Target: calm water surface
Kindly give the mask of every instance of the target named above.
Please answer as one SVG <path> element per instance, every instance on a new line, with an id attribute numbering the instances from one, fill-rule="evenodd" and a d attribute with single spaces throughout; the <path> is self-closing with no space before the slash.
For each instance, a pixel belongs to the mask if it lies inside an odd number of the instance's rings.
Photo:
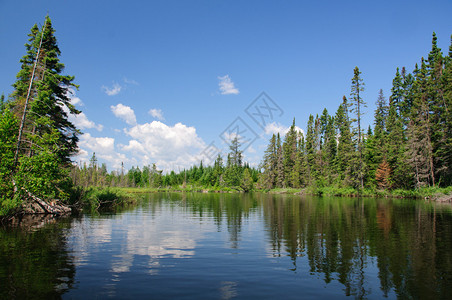
<path id="1" fill-rule="evenodd" d="M 54 298 L 77 299 L 98 298 L 147 299 L 254 299 L 345 298 L 349 296 L 359 298 L 416 298 L 427 299 L 452 298 L 452 210 L 450 205 L 440 205 L 410 200 L 304 197 L 287 195 L 187 194 L 148 194 L 137 205 L 112 213 L 103 213 L 47 222 L 38 226 L 17 228 L 0 228 L 0 299 L 50 299 Z"/>

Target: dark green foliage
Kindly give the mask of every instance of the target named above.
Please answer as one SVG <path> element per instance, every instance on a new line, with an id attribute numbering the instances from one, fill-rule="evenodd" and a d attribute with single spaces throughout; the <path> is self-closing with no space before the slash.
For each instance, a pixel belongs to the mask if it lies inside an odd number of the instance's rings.
<path id="1" fill-rule="evenodd" d="M 72 88 L 78 88 L 73 82 L 74 76 L 62 75 L 65 66 L 59 61 L 60 53 L 50 19 L 47 15 L 44 25 L 41 30 L 36 24 L 32 27 L 26 47 L 27 53 L 21 60 L 21 68 L 17 75 L 17 81 L 13 84 L 14 90 L 5 104 L 3 95 L 0 102 L 2 135 L 0 143 L 2 148 L 0 160 L 1 164 L 2 190 L 1 215 L 7 214 L 11 209 L 20 205 L 30 194 L 50 203 L 56 200 L 68 201 L 71 188 L 71 182 L 69 176 L 70 156 L 77 151 L 78 131 L 68 118 L 68 114 L 75 114 L 79 113 L 70 102 L 69 94 Z"/>
<path id="2" fill-rule="evenodd" d="M 0 115 L 0 198 L 0 216 L 7 214 L 12 209 L 18 205 L 18 199 L 14 198 L 13 179 L 14 152 L 16 144 L 18 125 L 18 121 L 15 117 L 9 110 L 5 110 Z"/>
<path id="3" fill-rule="evenodd" d="M 65 66 L 59 60 L 60 52 L 50 19 L 47 15 L 44 26 L 41 31 L 35 24 L 31 30 L 29 44 L 26 44 L 27 53 L 21 60 L 21 69 L 17 75 L 18 80 L 13 84 L 14 90 L 10 98 L 9 105 L 19 118 L 24 120 L 24 130 L 40 136 L 51 130 L 48 126 L 50 121 L 52 128 L 57 130 L 59 136 L 57 142 L 59 146 L 58 155 L 61 160 L 66 163 L 70 163 L 70 156 L 77 151 L 78 131 L 68 119 L 68 114 L 76 114 L 80 113 L 70 102 L 71 89 L 79 87 L 73 83 L 74 76 L 62 75 Z M 27 145 L 21 147 L 23 153 L 28 152 Z M 25 111 L 24 108 L 28 95 L 29 101 Z M 25 136 L 25 145 L 30 137 Z"/>
<path id="4" fill-rule="evenodd" d="M 357 166 L 357 172 L 356 177 L 358 178 L 361 189 L 364 187 L 364 169 L 365 167 L 363 157 L 363 135 L 361 129 L 361 118 L 364 113 L 363 109 L 366 107 L 366 103 L 364 101 L 362 97 L 362 93 L 360 93 L 364 91 L 364 84 L 358 67 L 355 67 L 354 71 L 354 75 L 352 79 L 352 83 L 350 96 L 351 98 L 350 105 L 351 107 L 350 112 L 356 114 L 356 119 L 352 119 L 352 123 L 356 121 L 357 125 L 357 139 L 356 144 L 357 146 L 358 156 L 355 158 L 357 161 L 353 163 Z"/>
<path id="5" fill-rule="evenodd" d="M 262 166 L 264 170 L 261 182 L 267 187 L 302 187 L 307 186 L 312 190 L 321 190 L 327 186 L 361 188 L 409 189 L 427 186 L 449 186 L 452 182 L 452 42 L 448 56 L 444 57 L 437 46 L 435 33 L 433 34 L 432 49 L 426 61 L 422 59 L 420 68 L 416 65 L 412 75 L 407 72 L 405 68 L 397 68 L 388 104 L 381 89 L 379 93 L 374 114 L 374 131 L 370 126 L 366 135 L 361 129 L 361 119 L 365 105 L 362 97 L 363 85 L 360 69 L 355 68 L 349 102 L 345 96 L 334 117 L 329 116 L 326 108 L 320 117 L 309 116 L 307 126 L 306 137 L 299 140 L 296 151 L 294 145 L 293 130 L 287 134 L 281 151 L 277 138 L 273 136 L 265 154 Z"/>

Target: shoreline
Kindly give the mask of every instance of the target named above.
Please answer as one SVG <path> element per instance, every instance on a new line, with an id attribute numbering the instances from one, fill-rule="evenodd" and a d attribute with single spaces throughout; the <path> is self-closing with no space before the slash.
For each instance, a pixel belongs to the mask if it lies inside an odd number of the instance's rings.
<path id="1" fill-rule="evenodd" d="M 386 198 L 404 198 L 421 200 L 421 199 L 443 203 L 452 203 L 452 187 L 445 188 L 437 188 L 433 190 L 428 189 L 419 191 L 399 190 L 388 191 L 386 190 L 382 191 L 368 190 L 358 191 L 354 189 L 346 188 L 317 188 L 319 189 L 305 188 L 298 189 L 290 188 L 280 188 L 268 190 L 259 189 L 259 190 L 250 191 L 259 193 L 272 194 L 303 195 L 334 197 L 363 197 Z M 117 188 L 131 194 L 155 193 L 160 192 L 171 192 L 182 193 L 186 192 L 207 193 L 246 193 L 243 191 L 238 189 L 224 188 L 219 189 L 215 188 L 196 187 L 176 188 L 168 187 L 162 188 L 125 187 L 127 188 Z"/>

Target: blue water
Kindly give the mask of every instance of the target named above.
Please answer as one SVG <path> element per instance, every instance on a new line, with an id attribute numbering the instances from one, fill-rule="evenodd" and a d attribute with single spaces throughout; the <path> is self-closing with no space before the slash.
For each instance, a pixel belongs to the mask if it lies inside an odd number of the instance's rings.
<path id="1" fill-rule="evenodd" d="M 138 205 L 114 213 L 88 214 L 55 222 L 18 236 L 33 241 L 32 235 L 55 237 L 43 245 L 48 256 L 57 255 L 62 262 L 46 271 L 45 263 L 39 264 L 39 276 L 49 276 L 47 290 L 28 282 L 38 276 L 32 272 L 24 288 L 17 282 L 14 288 L 24 289 L 15 295 L 11 288 L 8 295 L 73 299 L 97 298 L 138 299 L 323 299 L 355 297 L 372 299 L 405 297 L 412 298 L 447 298 L 451 285 L 451 209 L 407 200 L 368 199 L 364 200 L 339 198 L 331 199 L 278 195 L 149 194 L 140 200 Z M 15 263 L 24 269 L 33 267 L 33 262 L 40 257 L 28 258 L 30 267 L 18 257 L 9 257 L 11 265 Z M 0 283 L 7 284 L 6 275 L 19 277 L 11 270 L 0 273 Z M 26 240 L 24 255 L 31 255 L 38 245 L 28 245 Z M 9 229 L 7 234 L 13 234 L 14 230 Z"/>

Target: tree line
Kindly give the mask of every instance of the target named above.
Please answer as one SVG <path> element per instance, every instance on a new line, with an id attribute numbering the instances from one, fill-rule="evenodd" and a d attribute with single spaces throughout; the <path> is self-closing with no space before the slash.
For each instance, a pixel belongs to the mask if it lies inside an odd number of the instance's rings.
<path id="1" fill-rule="evenodd" d="M 271 137 L 261 165 L 263 171 L 259 179 L 260 185 L 268 189 L 285 187 L 334 186 L 359 188 L 400 189 L 413 189 L 429 186 L 451 186 L 452 179 L 452 42 L 447 55 L 443 55 L 437 44 L 437 36 L 433 32 L 432 47 L 426 59 L 422 58 L 419 64 L 416 64 L 412 73 L 408 73 L 405 68 L 397 68 L 388 102 L 381 89 L 376 102 L 376 108 L 374 112 L 374 124 L 364 132 L 361 123 L 363 108 L 367 106 L 362 96 L 364 85 L 359 68 L 355 67 L 351 85 L 350 98 L 344 97 L 335 114 L 331 116 L 325 108 L 321 115 L 310 115 L 305 136 L 295 130 L 295 120 L 284 138 L 277 134 Z"/>
<path id="2" fill-rule="evenodd" d="M 137 166 L 125 172 L 123 167 L 118 171 L 113 171 L 109 173 L 105 164 L 98 166 L 97 159 L 94 152 L 90 160 L 89 164 L 74 165 L 71 170 L 71 177 L 74 184 L 83 186 L 118 187 L 143 187 L 147 188 L 180 187 L 185 189 L 189 186 L 212 188 L 228 188 L 245 191 L 249 191 L 255 188 L 255 184 L 258 180 L 260 172 L 258 169 L 250 167 L 248 163 L 244 162 L 242 152 L 240 149 L 240 142 L 239 137 L 234 137 L 229 145 L 230 151 L 227 156 L 225 164 L 221 155 L 218 155 L 213 165 L 204 166 L 202 162 L 198 165 L 177 172 L 173 171 L 167 174 L 162 174 L 162 170 L 157 169 L 156 164 L 141 167 Z"/>
<path id="3" fill-rule="evenodd" d="M 381 89 L 375 103 L 374 124 L 365 130 L 362 126 L 362 117 L 367 104 L 363 97 L 365 84 L 358 66 L 353 71 L 349 97 L 343 96 L 342 101 L 334 115 L 330 115 L 325 107 L 321 115 L 309 115 L 305 134 L 296 130 L 295 119 L 285 136 L 273 133 L 259 168 L 251 168 L 243 159 L 239 137 L 235 137 L 230 144 L 225 164 L 220 154 L 212 166 L 196 165 L 187 170 L 164 174 L 155 166 L 133 167 L 125 173 L 123 168 L 118 172 L 108 173 L 105 165 L 99 168 L 94 154 L 88 166 L 74 167 L 71 173 L 74 183 L 83 185 L 138 187 L 169 187 L 193 185 L 207 187 L 226 187 L 244 190 L 259 189 L 319 187 L 350 187 L 356 189 L 416 189 L 428 186 L 450 186 L 452 182 L 452 116 L 450 108 L 452 103 L 452 42 L 448 54 L 444 56 L 438 47 L 436 34 L 433 33 L 432 48 L 427 58 L 416 64 L 412 73 L 408 73 L 405 68 L 397 68 L 388 102 Z"/>

